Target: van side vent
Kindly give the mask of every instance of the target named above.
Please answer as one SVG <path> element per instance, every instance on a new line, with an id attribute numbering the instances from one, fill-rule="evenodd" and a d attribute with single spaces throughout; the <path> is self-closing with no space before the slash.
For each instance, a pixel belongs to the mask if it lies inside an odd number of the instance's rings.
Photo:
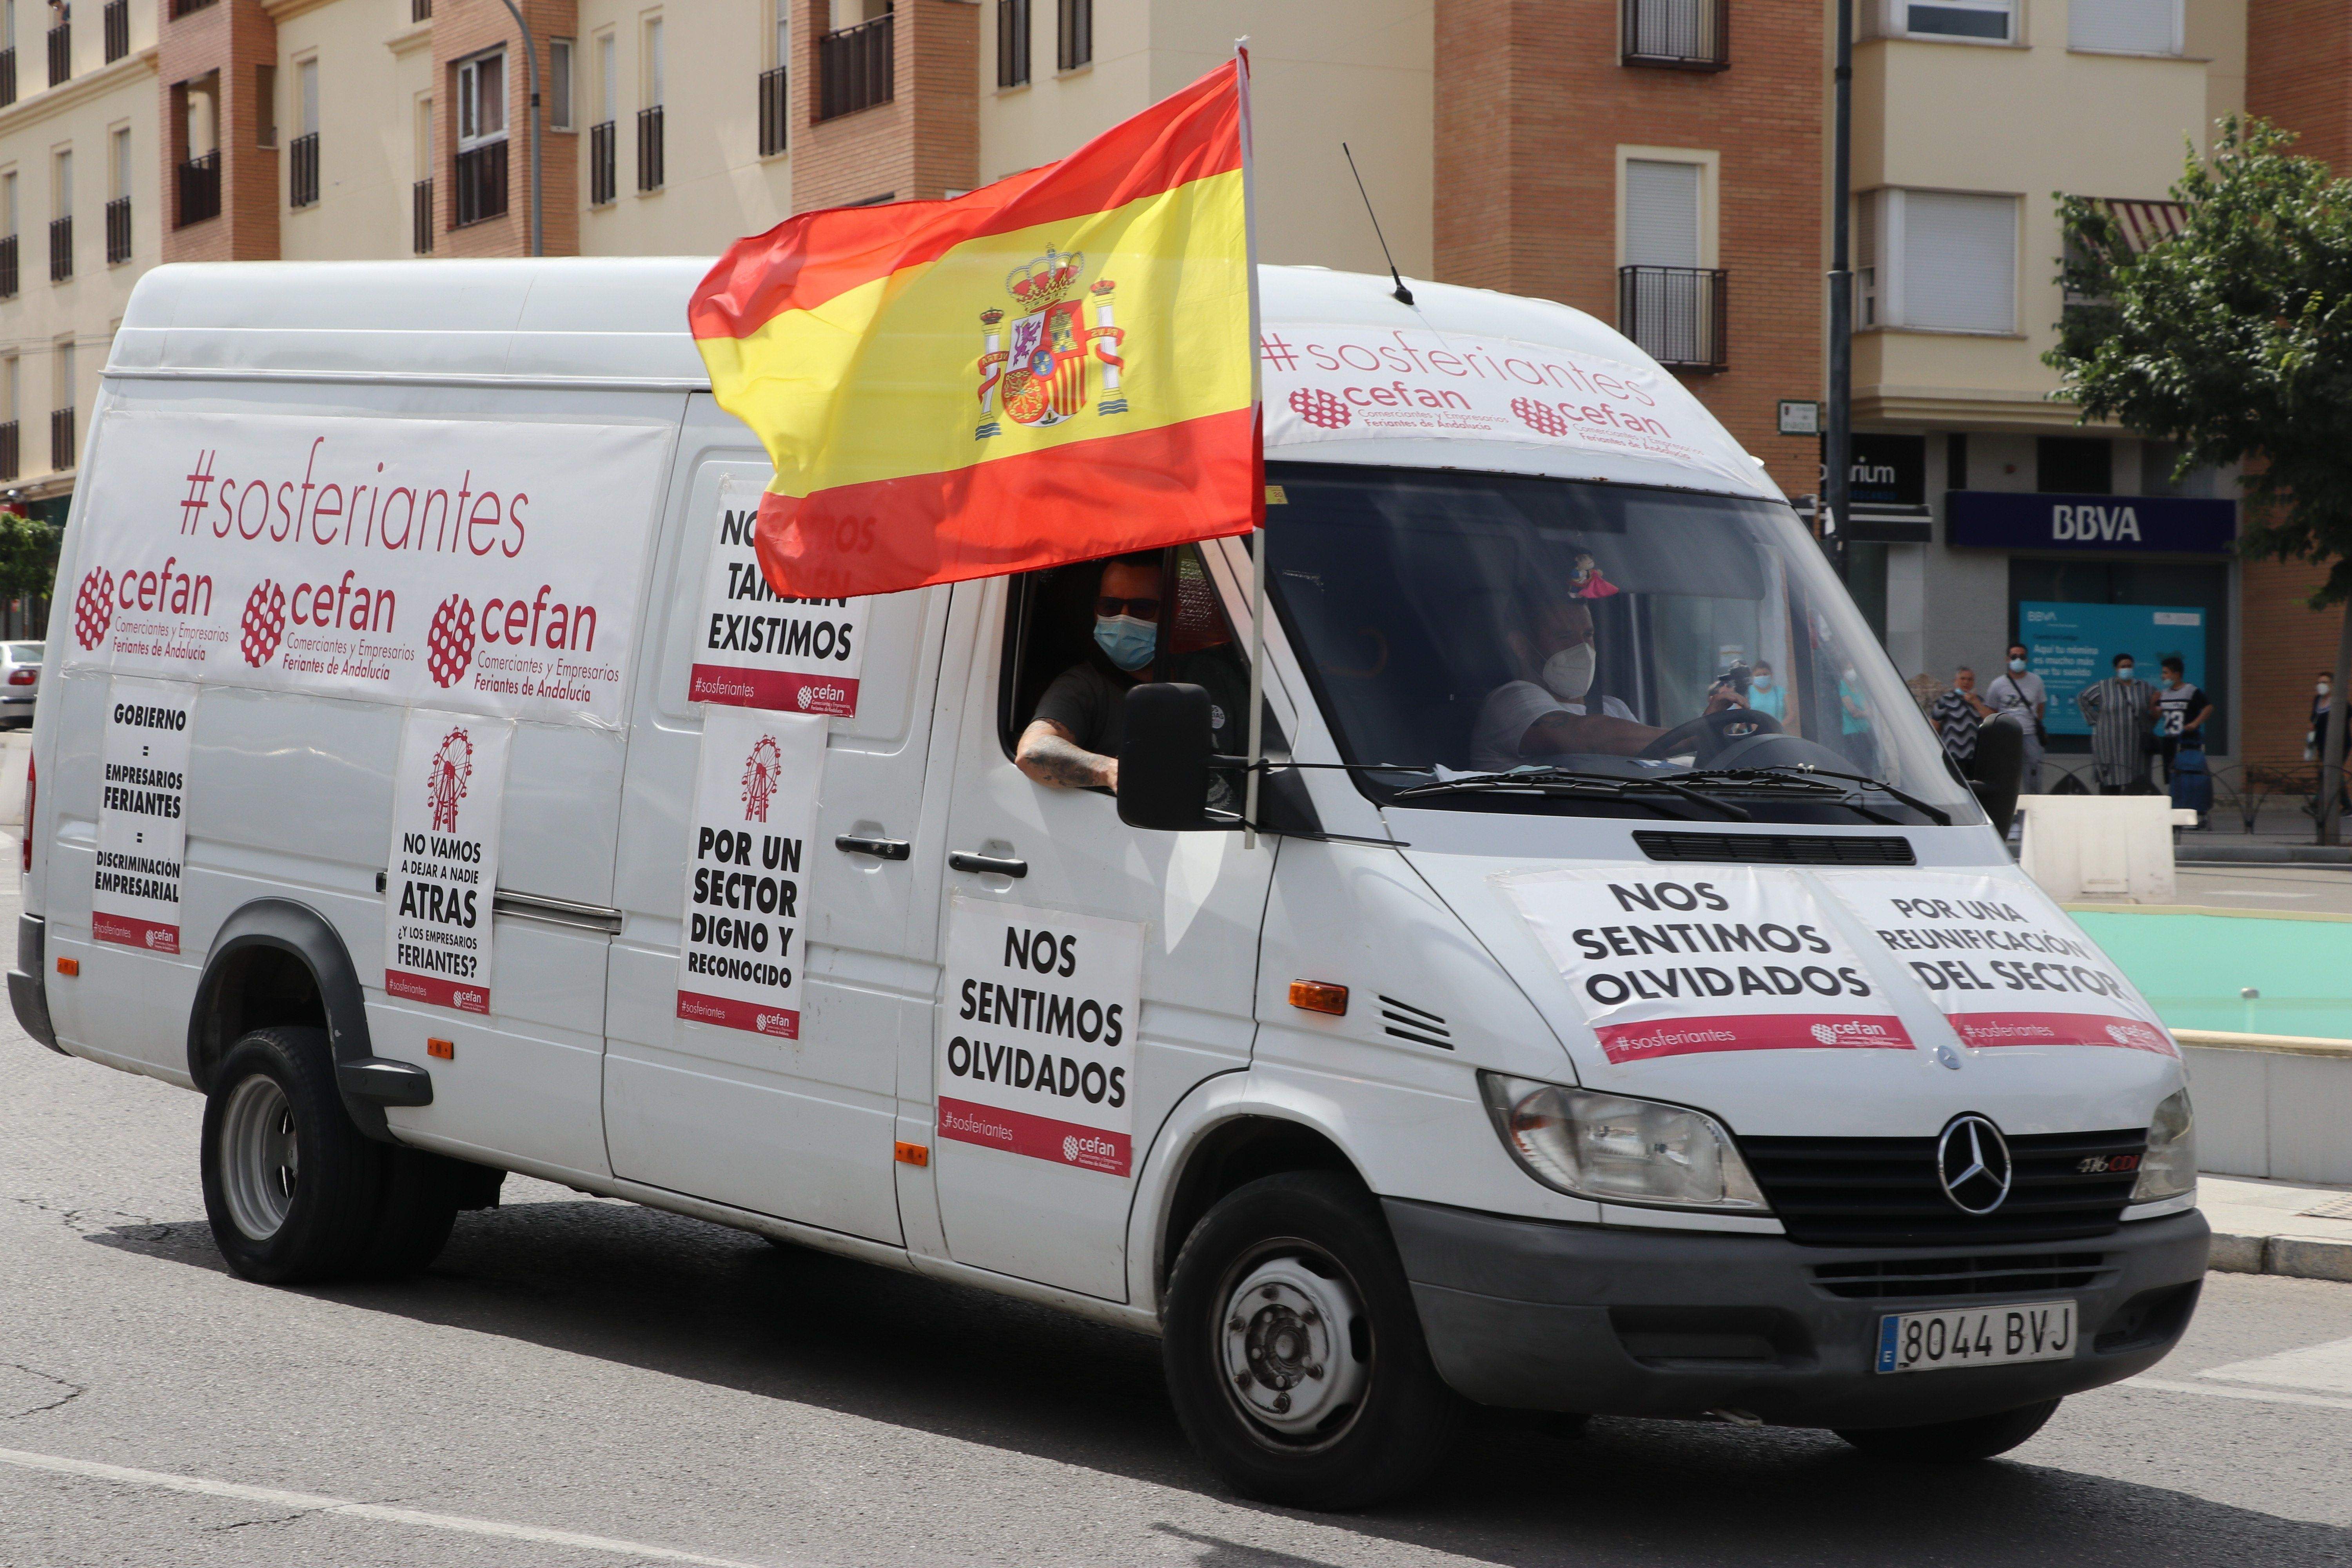
<path id="1" fill-rule="evenodd" d="M 1782 865 L 1910 866 L 1917 863 L 1908 837 L 1892 835 L 1864 837 L 1638 831 L 1633 836 L 1635 842 L 1653 861 L 1712 862 Z"/>
<path id="2" fill-rule="evenodd" d="M 1376 998 L 1381 1005 L 1385 1034 L 1391 1037 L 1448 1050 L 1454 1048 L 1444 1018 L 1438 1015 L 1379 994 Z"/>

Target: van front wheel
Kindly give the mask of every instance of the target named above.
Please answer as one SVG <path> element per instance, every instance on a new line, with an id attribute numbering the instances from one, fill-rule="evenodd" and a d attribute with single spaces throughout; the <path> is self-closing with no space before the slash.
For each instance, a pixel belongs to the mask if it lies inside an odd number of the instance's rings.
<path id="1" fill-rule="evenodd" d="M 324 1279 L 344 1272 L 372 1235 L 382 1194 L 383 1161 L 344 1111 L 334 1080 L 331 1048 L 324 1030 L 282 1027 L 249 1032 L 231 1047 L 214 1076 L 202 1124 L 201 1173 L 208 1219 L 220 1251 L 232 1270 L 245 1279 L 275 1285 Z"/>
<path id="2" fill-rule="evenodd" d="M 1180 1421 L 1198 1451 L 1235 1491 L 1267 1502 L 1321 1510 L 1356 1510 L 1400 1497 L 1425 1481 L 1444 1458 L 1460 1421 L 1461 1401 L 1439 1379 L 1428 1354 L 1408 1284 L 1377 1205 L 1360 1185 L 1338 1174 L 1318 1172 L 1273 1175 L 1240 1188 L 1214 1206 L 1185 1240 L 1170 1279 L 1163 1327 L 1165 1373 Z"/>

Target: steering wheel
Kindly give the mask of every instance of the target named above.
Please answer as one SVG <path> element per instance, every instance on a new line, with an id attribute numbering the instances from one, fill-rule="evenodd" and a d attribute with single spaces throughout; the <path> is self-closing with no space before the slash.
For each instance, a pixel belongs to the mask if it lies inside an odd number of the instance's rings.
<path id="1" fill-rule="evenodd" d="M 1761 735 L 1784 733 L 1782 723 L 1768 713 L 1743 707 L 1730 707 L 1702 714 L 1659 735 L 1635 754 L 1643 760 L 1664 760 L 1686 748 L 1696 748 L 1696 760 L 1705 764 L 1732 744 Z"/>

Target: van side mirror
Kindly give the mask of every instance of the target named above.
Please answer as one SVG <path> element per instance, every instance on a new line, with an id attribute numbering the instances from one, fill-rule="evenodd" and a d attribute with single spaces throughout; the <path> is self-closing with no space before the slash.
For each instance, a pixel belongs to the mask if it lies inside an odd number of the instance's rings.
<path id="1" fill-rule="evenodd" d="M 2000 836 L 2006 838 L 2016 812 L 2022 775 L 2024 731 L 2021 724 L 2005 716 L 1981 724 L 1969 766 L 1971 790 Z"/>
<path id="2" fill-rule="evenodd" d="M 1133 686 L 1124 698 L 1122 739 L 1118 752 L 1118 809 L 1121 821 L 1130 826 L 1165 831 L 1192 831 L 1233 826 L 1210 819 L 1207 807 L 1211 758 L 1214 753 L 1211 699 L 1203 687 L 1190 683 L 1151 682 Z"/>

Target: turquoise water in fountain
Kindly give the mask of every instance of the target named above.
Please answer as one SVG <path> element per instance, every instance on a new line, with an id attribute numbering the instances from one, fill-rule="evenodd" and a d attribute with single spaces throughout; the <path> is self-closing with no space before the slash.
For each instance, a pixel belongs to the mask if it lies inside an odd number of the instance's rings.
<path id="1" fill-rule="evenodd" d="M 2115 962 L 2171 1027 L 2352 1039 L 2352 920 L 2270 918 L 2076 906 L 2068 912 Z M 2251 1000 L 2241 995 L 2248 988 L 2260 994 Z"/>

